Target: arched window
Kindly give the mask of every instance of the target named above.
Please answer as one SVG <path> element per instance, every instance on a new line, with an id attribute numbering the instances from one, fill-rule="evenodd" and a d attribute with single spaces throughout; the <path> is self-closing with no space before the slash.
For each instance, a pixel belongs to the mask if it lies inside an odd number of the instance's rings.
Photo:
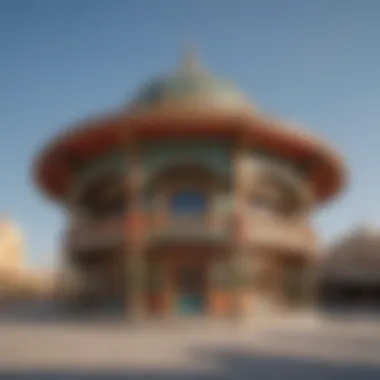
<path id="1" fill-rule="evenodd" d="M 180 215 L 194 215 L 201 214 L 205 213 L 206 209 L 206 203 L 207 203 L 205 195 L 200 192 L 196 190 L 190 189 L 184 189 L 179 191 L 172 194 L 169 200 L 169 206 L 171 214 Z"/>

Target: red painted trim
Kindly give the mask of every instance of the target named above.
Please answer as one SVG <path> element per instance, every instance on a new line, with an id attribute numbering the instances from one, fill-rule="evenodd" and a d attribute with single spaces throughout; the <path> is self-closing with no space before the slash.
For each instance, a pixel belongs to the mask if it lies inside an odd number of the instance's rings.
<path id="1" fill-rule="evenodd" d="M 143 117 L 134 121 L 135 127 L 128 127 L 127 119 L 120 118 L 112 121 L 97 122 L 96 127 L 72 132 L 60 140 L 48 151 L 43 154 L 37 166 L 37 181 L 41 187 L 54 196 L 62 198 L 74 176 L 73 170 L 68 171 L 62 162 L 54 159 L 59 151 L 68 151 L 82 156 L 84 160 L 91 160 L 98 156 L 114 149 L 123 144 L 125 138 L 133 138 L 143 141 L 159 141 L 168 138 L 193 138 L 216 139 L 220 138 L 229 140 L 242 139 L 253 147 L 258 146 L 265 148 L 290 159 L 302 160 L 307 158 L 311 155 L 320 153 L 317 142 L 307 141 L 296 133 L 290 135 L 288 131 L 281 132 L 257 121 L 248 121 L 236 116 L 232 117 L 222 116 L 218 117 L 214 115 L 213 117 L 196 118 L 192 117 L 188 120 L 175 117 Z M 331 158 L 331 165 L 325 165 L 311 173 L 311 179 L 316 185 L 319 198 L 324 199 L 336 193 L 343 184 L 343 176 L 342 169 L 337 161 Z M 330 159 L 325 155 L 326 160 Z"/>

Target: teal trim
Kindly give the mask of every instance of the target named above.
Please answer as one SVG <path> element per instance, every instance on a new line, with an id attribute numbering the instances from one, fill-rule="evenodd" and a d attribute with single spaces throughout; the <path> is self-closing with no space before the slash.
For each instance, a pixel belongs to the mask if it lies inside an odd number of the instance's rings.
<path id="1" fill-rule="evenodd" d="M 143 166 L 147 181 L 163 169 L 174 164 L 177 165 L 181 163 L 190 164 L 199 164 L 207 167 L 219 174 L 226 177 L 230 176 L 231 170 L 231 163 L 228 145 L 219 142 L 209 143 L 201 140 L 192 142 L 180 141 L 174 141 L 151 145 L 146 147 L 143 159 Z"/>
<path id="2" fill-rule="evenodd" d="M 77 182 L 81 183 L 86 181 L 99 173 L 103 173 L 110 170 L 111 171 L 118 170 L 127 172 L 128 160 L 127 155 L 121 150 L 117 150 L 101 156 L 85 164 L 77 171 L 76 178 Z"/>
<path id="3" fill-rule="evenodd" d="M 204 299 L 202 295 L 196 294 L 181 294 L 179 297 L 177 305 L 178 312 L 182 315 L 193 315 L 202 313 L 204 309 Z"/>
<path id="4" fill-rule="evenodd" d="M 177 99 L 178 97 L 195 96 L 228 96 L 231 98 L 235 98 L 241 101 L 246 101 L 245 97 L 234 85 L 218 79 L 203 72 L 179 72 L 170 76 L 156 78 L 143 88 L 132 103 L 135 106 L 155 105 L 160 103 L 169 99 Z"/>

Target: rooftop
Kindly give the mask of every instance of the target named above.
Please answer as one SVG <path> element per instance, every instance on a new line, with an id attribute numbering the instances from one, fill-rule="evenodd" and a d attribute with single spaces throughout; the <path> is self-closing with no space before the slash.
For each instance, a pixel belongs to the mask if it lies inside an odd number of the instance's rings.
<path id="1" fill-rule="evenodd" d="M 168 75 L 157 77 L 147 83 L 138 93 L 135 99 L 132 100 L 129 110 L 141 109 L 141 108 L 166 106 L 173 103 L 177 104 L 185 102 L 204 107 L 236 108 L 236 107 L 253 108 L 249 99 L 232 84 L 224 80 L 217 78 L 210 73 L 202 66 L 193 50 L 185 51 L 183 58 L 177 71 Z"/>

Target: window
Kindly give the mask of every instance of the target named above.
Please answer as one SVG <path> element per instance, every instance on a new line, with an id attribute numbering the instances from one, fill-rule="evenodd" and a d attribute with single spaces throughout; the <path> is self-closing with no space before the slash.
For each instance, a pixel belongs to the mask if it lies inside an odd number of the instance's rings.
<path id="1" fill-rule="evenodd" d="M 93 218 L 98 218 L 122 216 L 127 210 L 128 204 L 125 192 L 119 182 L 105 180 L 102 182 L 97 182 L 90 186 L 83 195 L 80 201 L 82 207 L 85 211 L 87 215 Z"/>
<path id="2" fill-rule="evenodd" d="M 127 203 L 125 197 L 121 196 L 116 197 L 113 199 L 107 200 L 109 201 L 104 204 L 104 213 L 108 216 L 121 216 L 125 214 L 127 210 Z"/>
<path id="3" fill-rule="evenodd" d="M 196 215 L 205 213 L 207 204 L 206 197 L 201 192 L 191 189 L 185 189 L 180 191 L 176 192 L 170 197 L 169 204 L 170 210 L 172 214 L 179 215 Z"/>

